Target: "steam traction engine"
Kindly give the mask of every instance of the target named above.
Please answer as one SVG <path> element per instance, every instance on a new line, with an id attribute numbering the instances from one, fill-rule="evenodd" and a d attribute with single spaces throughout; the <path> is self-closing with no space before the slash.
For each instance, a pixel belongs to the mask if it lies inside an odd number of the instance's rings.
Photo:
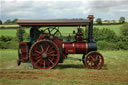
<path id="1" fill-rule="evenodd" d="M 18 54 L 18 58 L 17 62 L 19 66 L 21 63 L 22 62 L 26 63 L 27 62 L 31 62 L 34 68 L 41 69 L 50 69 L 55 67 L 58 63 L 62 63 L 64 59 L 68 58 L 67 57 L 67 54 L 83 54 L 82 60 L 84 65 L 90 69 L 99 69 L 103 66 L 104 62 L 103 56 L 98 52 L 97 51 L 97 45 L 92 36 L 93 32 L 93 15 L 89 15 L 88 18 L 89 19 L 41 19 L 37 20 L 27 19 L 19 19 L 17 22 L 20 26 L 25 27 L 23 26 L 31 27 L 30 32 L 30 41 L 28 42 L 20 42 L 19 45 Z M 77 26 L 79 27 L 76 34 L 74 31 L 74 41 L 64 41 L 62 35 L 59 30 L 59 26 L 60 28 L 62 26 Z M 84 39 L 84 37 L 81 28 L 80 30 L 80 26 L 88 26 L 88 39 Z M 45 29 L 39 31 L 40 27 L 41 29 L 43 27 L 49 27 Z M 52 25 L 52 29 L 51 27 Z"/>

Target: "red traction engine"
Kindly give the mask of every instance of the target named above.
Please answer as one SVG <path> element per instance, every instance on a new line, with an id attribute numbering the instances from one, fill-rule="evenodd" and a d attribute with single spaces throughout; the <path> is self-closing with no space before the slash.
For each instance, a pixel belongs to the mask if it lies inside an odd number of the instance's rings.
<path id="1" fill-rule="evenodd" d="M 97 46 L 96 41 L 94 41 L 92 36 L 93 34 L 93 15 L 89 15 L 87 19 L 41 19 L 37 20 L 29 19 L 19 19 L 17 22 L 20 26 L 25 27 L 23 26 L 31 28 L 30 31 L 30 41 L 28 42 L 20 42 L 19 45 L 18 54 L 18 58 L 17 62 L 19 66 L 21 63 L 22 62 L 26 63 L 29 62 L 33 65 L 34 68 L 41 69 L 49 69 L 53 68 L 59 63 L 63 63 L 64 59 L 66 59 L 68 54 L 83 54 L 82 59 L 84 65 L 90 69 L 99 69 L 103 66 L 104 62 L 103 56 L 98 52 L 97 51 Z M 76 34 L 74 30 L 73 32 L 74 36 L 69 38 L 66 42 L 64 39 L 64 38 L 58 28 L 64 26 L 77 26 L 77 32 Z M 79 27 L 82 26 L 88 26 L 88 37 L 89 38 L 85 39 L 81 28 Z M 45 29 L 43 28 L 41 27 L 45 27 Z M 40 30 L 41 29 L 43 30 Z M 68 32 L 68 29 L 67 30 Z"/>

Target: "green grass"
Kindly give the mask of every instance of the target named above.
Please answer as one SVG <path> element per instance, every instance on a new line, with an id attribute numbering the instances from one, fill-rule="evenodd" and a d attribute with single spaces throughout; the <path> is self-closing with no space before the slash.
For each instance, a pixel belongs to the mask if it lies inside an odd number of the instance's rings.
<path id="1" fill-rule="evenodd" d="M 16 31 L 18 30 L 14 29 L 0 29 L 0 37 L 2 35 L 15 37 L 16 35 Z"/>
<path id="2" fill-rule="evenodd" d="M 17 65 L 13 63 L 16 63 L 17 55 L 18 55 L 16 50 L 11 50 L 13 49 L 8 50 L 4 49 L 5 50 L 0 50 L 0 68 L 4 69 L 5 68 L 11 68 L 7 65 L 10 65 L 10 67 L 12 63 L 12 67 L 14 64 L 15 66 Z M 11 62 L 10 63 L 10 61 L 11 61 Z"/>
<path id="3" fill-rule="evenodd" d="M 0 27 L 19 27 L 19 25 L 0 25 Z"/>
<path id="4" fill-rule="evenodd" d="M 91 70 L 83 66 L 82 62 L 68 59 L 65 60 L 63 64 L 58 64 L 56 68 L 55 69 L 47 70 L 30 69 L 26 69 L 25 66 L 28 64 L 24 64 L 22 63 L 20 67 L 16 66 L 17 52 L 17 50 L 0 50 L 0 84 L 3 85 L 128 85 L 128 51 L 121 51 L 123 50 L 117 51 L 100 51 L 104 57 L 105 64 L 104 65 L 102 69 L 98 70 Z M 81 56 L 83 55 L 69 55 L 68 57 L 76 58 L 81 59 Z"/>
<path id="5" fill-rule="evenodd" d="M 15 37 L 16 35 L 17 29 L 0 29 L 0 37 L 2 35 Z M 26 32 L 29 33 L 29 29 L 25 29 Z"/>

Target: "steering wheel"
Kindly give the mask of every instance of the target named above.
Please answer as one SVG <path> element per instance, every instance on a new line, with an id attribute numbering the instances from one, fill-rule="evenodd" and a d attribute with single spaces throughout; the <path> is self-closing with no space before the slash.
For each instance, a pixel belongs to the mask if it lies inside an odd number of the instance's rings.
<path id="1" fill-rule="evenodd" d="M 41 31 L 43 33 L 49 34 L 54 36 L 61 37 L 62 37 L 62 35 L 60 31 L 59 32 L 59 28 L 57 29 L 56 27 L 52 28 L 48 27 L 50 28 L 47 28 Z"/>

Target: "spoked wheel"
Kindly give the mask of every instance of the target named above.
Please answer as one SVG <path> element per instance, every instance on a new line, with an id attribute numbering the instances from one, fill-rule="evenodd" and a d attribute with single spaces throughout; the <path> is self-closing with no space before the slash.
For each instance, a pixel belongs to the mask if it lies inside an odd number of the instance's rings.
<path id="1" fill-rule="evenodd" d="M 60 52 L 58 47 L 53 41 L 47 40 L 41 40 L 39 41 L 38 41 L 32 45 L 31 50 L 30 48 L 29 57 L 31 62 L 34 67 L 38 69 L 50 69 L 56 66 L 58 63 L 60 55 Z"/>
<path id="2" fill-rule="evenodd" d="M 84 61 L 85 65 L 90 69 L 101 69 L 104 63 L 104 61 L 103 57 L 99 52 L 93 51 L 91 52 L 90 52 L 85 56 Z"/>

